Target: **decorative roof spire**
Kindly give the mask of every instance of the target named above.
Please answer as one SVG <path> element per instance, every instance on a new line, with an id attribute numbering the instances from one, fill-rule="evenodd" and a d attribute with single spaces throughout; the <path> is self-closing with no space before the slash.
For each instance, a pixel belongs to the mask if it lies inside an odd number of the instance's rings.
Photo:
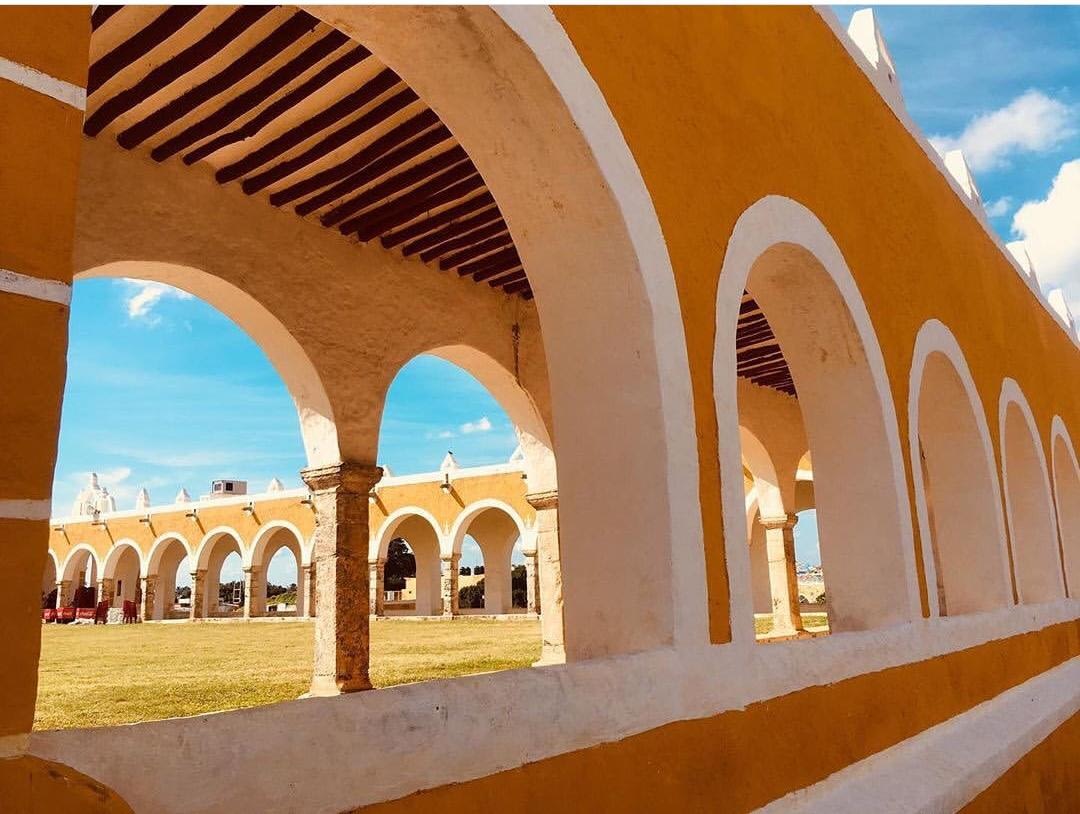
<path id="1" fill-rule="evenodd" d="M 191 502 L 191 497 L 189 493 L 185 488 L 181 487 L 174 500 L 174 503 L 178 504 L 182 504 Z"/>
<path id="2" fill-rule="evenodd" d="M 509 459 L 509 463 L 514 464 L 523 464 L 526 460 L 524 452 L 520 444 L 519 444 L 512 453 Z"/>
<path id="3" fill-rule="evenodd" d="M 150 496 L 146 488 L 140 488 L 135 501 L 135 510 L 142 510 L 149 509 L 151 505 Z"/>
<path id="4" fill-rule="evenodd" d="M 1074 319 L 1064 293 L 1062 289 L 1057 288 L 1050 291 L 1047 296 L 1047 300 L 1052 309 L 1062 318 L 1071 331 L 1074 329 L 1075 325 Z"/>
<path id="5" fill-rule="evenodd" d="M 982 200 L 974 178 L 964 156 L 962 150 L 957 149 L 945 153 L 943 157 L 946 168 L 957 182 L 965 194 L 977 204 L 981 204 Z"/>
<path id="6" fill-rule="evenodd" d="M 903 99 L 895 66 L 880 29 L 873 9 L 867 8 L 856 11 L 852 16 L 847 30 L 849 36 L 868 61 L 873 71 L 879 79 L 879 87 L 893 104 L 903 107 Z"/>
<path id="7" fill-rule="evenodd" d="M 284 486 L 283 482 L 276 477 L 273 477 L 269 483 L 267 487 L 267 492 L 277 492 L 284 491 Z"/>
<path id="8" fill-rule="evenodd" d="M 1026 274 L 1038 285 L 1038 280 L 1033 261 L 1031 260 L 1025 241 L 1014 241 L 1006 244 L 1006 247 Z"/>
<path id="9" fill-rule="evenodd" d="M 460 468 L 459 464 L 456 459 L 452 451 L 448 451 L 441 464 L 439 470 L 441 472 L 447 472 L 456 470 Z"/>

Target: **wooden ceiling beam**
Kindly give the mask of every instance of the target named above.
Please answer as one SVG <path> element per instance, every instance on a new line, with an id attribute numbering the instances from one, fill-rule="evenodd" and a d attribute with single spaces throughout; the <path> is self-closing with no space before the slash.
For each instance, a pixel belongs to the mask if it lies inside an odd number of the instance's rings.
<path id="1" fill-rule="evenodd" d="M 358 195 L 340 204 L 325 215 L 320 221 L 325 225 L 331 226 L 367 208 L 389 199 L 392 195 L 424 182 L 433 181 L 438 177 L 446 178 L 445 186 L 476 171 L 463 148 L 457 145 L 389 178 Z M 451 174 L 441 176 L 437 174 L 452 168 Z M 465 161 L 465 166 L 457 167 Z"/>
<path id="2" fill-rule="evenodd" d="M 489 190 L 481 194 L 455 206 L 449 208 L 407 227 L 391 233 L 383 235 L 380 239 L 382 246 L 387 249 L 393 248 L 407 241 L 424 235 L 439 227 L 452 223 L 455 219 L 472 213 L 478 210 L 496 204 Z"/>
<path id="3" fill-rule="evenodd" d="M 379 104 L 363 115 L 335 131 L 301 153 L 243 181 L 242 186 L 245 193 L 250 194 L 260 191 L 271 184 L 298 172 L 368 131 L 379 125 L 418 99 L 412 88 L 405 88 Z"/>
<path id="4" fill-rule="evenodd" d="M 501 220 L 501 214 L 496 206 L 492 206 L 470 218 L 452 223 L 445 227 L 406 244 L 402 249 L 403 255 L 408 256 L 430 249 L 486 225 L 495 220 Z"/>
<path id="5" fill-rule="evenodd" d="M 346 43 L 348 39 L 344 34 L 334 29 L 284 65 L 280 67 L 253 87 L 230 100 L 211 114 L 153 149 L 150 155 L 157 161 L 163 161 L 220 131 L 267 100 L 275 93 Z"/>
<path id="6" fill-rule="evenodd" d="M 118 12 L 124 8 L 124 6 L 116 5 L 98 5 L 93 11 L 91 17 L 91 27 L 92 31 L 96 31 L 109 19 Z"/>
<path id="7" fill-rule="evenodd" d="M 330 188 L 297 206 L 297 213 L 304 216 L 371 181 L 425 150 L 451 138 L 449 130 L 441 125 L 425 133 L 427 129 L 438 123 L 438 117 L 430 110 L 426 110 L 392 129 L 340 163 L 319 172 L 271 195 L 270 200 L 273 205 L 280 206 L 329 186 Z M 408 140 L 421 133 L 420 139 Z M 397 150 L 406 141 L 406 147 Z"/>
<path id="8" fill-rule="evenodd" d="M 512 246 L 481 259 L 463 265 L 457 268 L 457 272 L 461 276 L 473 275 L 477 281 L 489 278 L 494 275 L 508 270 L 521 263 L 516 248 Z"/>
<path id="9" fill-rule="evenodd" d="M 444 271 L 455 268 L 496 251 L 512 247 L 514 243 L 508 232 L 504 231 L 498 235 L 488 240 L 471 245 L 460 251 L 443 258 L 439 263 L 439 268 Z"/>
<path id="10" fill-rule="evenodd" d="M 443 242 L 421 253 L 419 258 L 426 263 L 453 252 L 467 248 L 487 239 L 506 233 L 508 229 L 504 221 L 501 218 L 474 230 L 468 232 L 454 239 Z M 410 254 L 403 251 L 406 256 Z"/>
<path id="11" fill-rule="evenodd" d="M 431 181 L 404 194 L 398 198 L 359 216 L 338 227 L 344 233 L 355 232 L 360 240 L 365 242 L 388 231 L 403 225 L 440 206 L 446 205 L 465 197 L 473 191 L 483 186 L 483 179 L 475 173 L 450 186 L 443 188 L 448 176 L 456 177 L 469 165 L 461 164 L 442 174 Z M 431 194 L 436 188 L 440 191 Z"/>
<path id="12" fill-rule="evenodd" d="M 117 94 L 105 102 L 86 118 L 83 130 L 87 135 L 95 136 L 116 119 L 213 57 L 273 9 L 268 6 L 241 6 L 221 23 L 183 51 L 148 73 L 134 85 Z"/>
<path id="13" fill-rule="evenodd" d="M 190 165 L 226 147 L 257 135 L 266 126 L 313 94 L 345 71 L 361 63 L 370 56 L 370 52 L 362 46 L 358 46 L 335 59 L 312 76 L 266 107 L 250 120 L 236 129 L 212 139 L 183 156 L 184 163 Z"/>
<path id="14" fill-rule="evenodd" d="M 533 296 L 531 290 L 531 286 L 527 278 L 506 286 L 505 285 L 504 291 L 508 294 L 514 294 L 519 293 L 526 294 L 525 299 L 531 300 Z"/>
<path id="15" fill-rule="evenodd" d="M 287 151 L 356 112 L 399 83 L 399 77 L 389 69 L 384 69 L 367 83 L 305 121 L 287 131 L 241 159 L 217 171 L 214 177 L 221 183 L 228 183 L 275 159 Z"/>
<path id="16" fill-rule="evenodd" d="M 206 7 L 201 5 L 186 6 L 171 6 L 144 27 L 137 30 L 133 35 L 89 66 L 87 82 L 87 94 L 92 95 L 106 82 L 169 38 L 199 14 Z M 120 6 L 98 6 L 92 17 L 92 21 L 98 19 L 101 12 L 101 22 L 124 7 Z M 102 23 L 95 23 L 95 30 Z"/>
<path id="17" fill-rule="evenodd" d="M 132 149 L 179 120 L 209 100 L 225 92 L 284 51 L 302 37 L 312 32 L 320 21 L 305 11 L 298 11 L 257 44 L 217 74 L 173 99 L 150 115 L 121 132 L 116 138 L 122 147 Z"/>
<path id="18" fill-rule="evenodd" d="M 503 286 L 526 279 L 526 275 L 523 268 L 519 268 L 507 274 L 495 278 L 488 281 L 489 286 L 493 288 Z"/>

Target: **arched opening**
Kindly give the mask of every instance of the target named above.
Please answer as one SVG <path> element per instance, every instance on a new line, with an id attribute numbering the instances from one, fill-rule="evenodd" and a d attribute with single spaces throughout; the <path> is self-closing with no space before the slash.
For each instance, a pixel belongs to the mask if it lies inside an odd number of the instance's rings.
<path id="1" fill-rule="evenodd" d="M 1080 468 L 1071 439 L 1060 418 L 1055 417 L 1052 430 L 1053 444 L 1052 448 L 1055 500 L 1068 596 L 1075 598 L 1080 595 Z"/>
<path id="2" fill-rule="evenodd" d="M 58 584 L 59 580 L 58 565 L 55 555 L 50 551 L 47 556 L 43 572 L 41 594 L 41 609 L 57 608 Z"/>
<path id="3" fill-rule="evenodd" d="M 99 577 L 99 569 L 96 554 L 87 546 L 78 545 L 71 551 L 65 561 L 62 584 L 65 590 L 59 602 L 63 606 L 73 606 L 77 608 L 93 608 L 97 601 L 97 584 Z"/>
<path id="4" fill-rule="evenodd" d="M 459 604 L 462 613 L 507 614 L 513 612 L 513 587 L 512 558 L 515 545 L 520 545 L 523 531 L 520 521 L 511 511 L 496 505 L 487 505 L 468 509 L 462 514 L 452 534 L 453 550 L 465 560 L 464 552 L 468 540 L 473 554 L 473 576 L 482 578 L 459 588 L 459 597 L 469 597 L 468 608 Z M 476 573 L 476 567 L 483 568 L 482 572 Z M 478 564 L 475 559 L 478 553 L 480 560 Z"/>
<path id="5" fill-rule="evenodd" d="M 108 601 L 110 606 L 116 608 L 123 607 L 124 602 L 134 602 L 138 604 L 142 596 L 140 581 L 141 557 L 136 547 L 130 543 L 120 543 L 111 550 L 105 560 L 102 585 L 104 594 L 98 601 Z"/>
<path id="6" fill-rule="evenodd" d="M 241 538 L 235 531 L 222 529 L 209 532 L 200 546 L 197 569 L 193 577 L 191 619 L 238 617 L 242 615 L 245 601 L 242 544 Z"/>
<path id="7" fill-rule="evenodd" d="M 405 510 L 385 525 L 379 541 L 378 560 L 383 571 L 383 605 L 381 611 L 377 608 L 375 613 L 390 616 L 434 616 L 443 612 L 440 590 L 440 539 L 431 517 Z"/>
<path id="8" fill-rule="evenodd" d="M 791 587 L 778 598 L 773 578 L 773 601 L 785 601 L 784 612 L 794 620 L 798 597 L 793 530 L 797 524 L 796 483 L 807 447 L 812 459 L 813 501 L 820 540 L 821 568 L 828 582 L 828 618 L 831 631 L 868 629 L 906 621 L 919 612 L 912 557 L 910 520 L 894 412 L 882 358 L 867 312 L 837 246 L 813 214 L 788 198 L 770 197 L 758 202 L 741 216 L 729 243 L 718 291 L 714 377 L 726 529 L 745 528 L 743 540 L 749 538 L 744 469 L 748 468 L 758 489 L 759 512 L 773 514 L 766 530 L 785 551 L 784 581 Z M 746 545 L 727 547 L 732 584 L 732 605 L 738 637 L 749 633 L 739 618 L 748 618 L 753 599 Z M 777 472 L 765 479 L 753 470 L 757 453 L 742 425 L 761 437 Z"/>
<path id="9" fill-rule="evenodd" d="M 265 527 L 256 535 L 251 552 L 251 575 L 249 584 L 252 594 L 247 600 L 246 613 L 249 617 L 268 616 L 305 616 L 309 614 L 306 586 L 302 566 L 304 559 L 302 541 L 299 531 L 293 526 L 281 524 Z M 310 578 L 310 568 L 306 573 Z"/>
<path id="10" fill-rule="evenodd" d="M 177 536 L 167 536 L 157 540 L 151 549 L 147 569 L 147 595 L 144 607 L 144 619 L 159 620 L 187 617 L 190 611 L 191 590 L 189 547 L 187 541 Z"/>
<path id="11" fill-rule="evenodd" d="M 1054 507 L 1048 472 L 1042 446 L 1033 416 L 1018 384 L 1007 378 L 1003 385 L 999 404 L 1000 434 L 1002 449 L 1002 470 L 1009 530 L 1018 598 L 1021 603 L 1035 603 L 1052 601 L 1065 597 Z"/>
<path id="12" fill-rule="evenodd" d="M 925 324 L 916 341 L 911 376 L 909 400 L 912 463 L 931 610 L 945 616 L 983 611 L 1011 604 L 1012 597 L 999 486 L 985 414 L 961 350 L 947 328 L 938 321 Z"/>

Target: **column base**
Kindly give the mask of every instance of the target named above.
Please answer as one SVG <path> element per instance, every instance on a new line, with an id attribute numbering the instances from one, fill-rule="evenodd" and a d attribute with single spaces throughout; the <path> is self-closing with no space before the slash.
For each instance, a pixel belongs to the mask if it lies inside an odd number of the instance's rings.
<path id="1" fill-rule="evenodd" d="M 330 697 L 342 694 L 369 690 L 374 689 L 368 679 L 351 679 L 347 681 L 340 681 L 334 678 L 326 676 L 314 676 L 309 692 L 302 697 L 306 698 L 319 697 Z"/>
<path id="2" fill-rule="evenodd" d="M 533 667 L 539 667 L 566 663 L 566 655 L 564 646 L 544 643 L 542 650 L 540 659 L 532 664 Z"/>

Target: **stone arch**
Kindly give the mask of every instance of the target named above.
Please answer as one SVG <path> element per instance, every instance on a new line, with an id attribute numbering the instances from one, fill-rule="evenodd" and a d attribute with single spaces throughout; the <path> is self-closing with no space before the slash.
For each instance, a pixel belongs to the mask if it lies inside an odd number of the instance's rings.
<path id="1" fill-rule="evenodd" d="M 952 332 L 937 319 L 927 321 L 917 334 L 909 382 L 908 405 L 909 450 L 931 615 L 951 615 L 988 610 L 1013 603 L 1005 523 L 991 437 L 983 406 L 963 353 Z"/>
<path id="2" fill-rule="evenodd" d="M 305 604 L 304 566 L 310 565 L 310 549 L 298 527 L 286 520 L 272 520 L 262 525 L 243 554 L 243 566 L 253 572 L 250 584 L 253 595 L 247 599 L 249 616 L 259 616 L 266 613 L 266 594 L 269 584 L 269 563 L 282 548 L 289 550 L 295 560 L 297 593 L 296 616 L 303 616 L 308 610 Z"/>
<path id="3" fill-rule="evenodd" d="M 157 537 L 153 543 L 146 558 L 145 571 L 148 587 L 148 594 L 152 593 L 144 610 L 144 618 L 159 620 L 168 618 L 173 611 L 177 585 L 177 572 L 184 559 L 188 559 L 189 571 L 194 568 L 194 552 L 189 542 L 183 535 L 173 532 L 168 532 Z"/>
<path id="4" fill-rule="evenodd" d="M 74 582 L 81 564 L 86 563 L 86 572 L 89 577 L 94 572 L 101 574 L 101 565 L 97 553 L 89 544 L 79 543 L 69 552 L 64 562 L 62 580 Z"/>
<path id="5" fill-rule="evenodd" d="M 438 113 L 477 166 L 500 206 L 530 278 L 543 331 L 559 462 L 559 518 L 568 659 L 579 659 L 664 646 L 678 639 L 699 646 L 707 637 L 701 524 L 697 477 L 697 448 L 685 338 L 671 264 L 648 192 L 611 112 L 550 9 L 432 8 L 421 12 L 391 8 L 320 8 L 316 12 L 327 22 L 354 36 L 404 79 Z M 641 443 L 611 444 L 611 425 L 635 427 Z M 637 588 L 647 584 L 656 600 L 646 605 L 637 600 Z M 658 575 L 650 565 L 660 559 L 673 565 Z M 603 478 L 613 487 L 598 493 L 592 486 Z"/>
<path id="6" fill-rule="evenodd" d="M 389 546 L 392 540 L 402 538 L 407 542 L 416 562 L 416 597 L 414 614 L 420 616 L 434 615 L 441 612 L 440 580 L 441 574 L 442 535 L 438 521 L 431 513 L 421 507 L 407 506 L 398 509 L 385 519 L 372 543 L 371 559 L 378 560 L 380 568 L 384 568 Z"/>
<path id="7" fill-rule="evenodd" d="M 513 547 L 516 540 L 525 540 L 526 529 L 523 521 L 514 509 L 505 503 L 495 499 L 483 499 L 470 504 L 459 514 L 447 538 L 453 554 L 460 554 L 466 534 L 472 536 L 480 547 L 484 560 L 484 579 L 485 585 L 484 612 L 500 614 L 510 612 L 512 605 L 511 572 L 511 560 Z"/>
<path id="8" fill-rule="evenodd" d="M 1067 594 L 1074 599 L 1080 596 L 1080 465 L 1070 436 L 1060 416 L 1054 416 L 1051 428 L 1052 463 L 1055 499 Z"/>
<path id="9" fill-rule="evenodd" d="M 330 401 L 316 368 L 300 343 L 276 317 L 254 297 L 222 278 L 194 267 L 150 260 L 125 260 L 105 264 L 84 270 L 75 275 L 75 280 L 97 278 L 133 278 L 166 284 L 187 292 L 218 309 L 250 336 L 263 351 L 287 387 L 295 403 L 309 467 L 337 463 L 340 457 L 336 426 Z"/>
<path id="10" fill-rule="evenodd" d="M 1001 448 L 1001 466 L 1003 487 L 1018 601 L 1025 604 L 1052 601 L 1065 596 L 1055 513 L 1048 470 L 1040 435 L 1032 411 L 1018 383 L 1009 377 L 1003 381 L 999 401 L 999 441 Z"/>
<path id="11" fill-rule="evenodd" d="M 213 616 L 218 613 L 218 599 L 220 587 L 220 574 L 226 558 L 234 552 L 239 554 L 242 564 L 245 547 L 241 535 L 233 528 L 226 526 L 218 526 L 206 532 L 198 546 L 195 562 L 195 570 L 198 575 L 193 583 L 192 612 L 197 619 Z M 202 590 L 197 590 L 200 577 L 202 581 Z"/>
<path id="12" fill-rule="evenodd" d="M 718 285 L 714 385 L 718 428 L 725 527 L 747 533 L 739 445 L 735 340 L 738 312 L 744 290 L 749 290 L 764 311 L 783 350 L 794 379 L 814 464 L 815 493 L 824 569 L 830 585 L 830 625 L 833 630 L 867 629 L 913 620 L 920 612 L 909 504 L 897 423 L 884 362 L 866 307 L 838 246 L 818 218 L 801 204 L 780 196 L 767 196 L 741 214 L 730 239 Z M 742 621 L 750 618 L 749 568 L 745 546 L 729 545 L 727 551 L 734 639 L 749 640 L 753 631 Z"/>
<path id="13" fill-rule="evenodd" d="M 785 506 L 779 477 L 771 456 L 763 443 L 753 432 L 740 424 L 739 433 L 743 462 L 754 478 L 753 490 L 758 510 L 765 516 L 780 516 L 791 509 Z"/>
<path id="14" fill-rule="evenodd" d="M 105 557 L 102 574 L 106 586 L 106 590 L 110 595 L 110 605 L 117 607 L 122 606 L 123 601 L 136 601 L 142 596 L 139 582 L 143 567 L 141 552 L 135 542 L 129 539 L 124 539 L 116 542 Z"/>

